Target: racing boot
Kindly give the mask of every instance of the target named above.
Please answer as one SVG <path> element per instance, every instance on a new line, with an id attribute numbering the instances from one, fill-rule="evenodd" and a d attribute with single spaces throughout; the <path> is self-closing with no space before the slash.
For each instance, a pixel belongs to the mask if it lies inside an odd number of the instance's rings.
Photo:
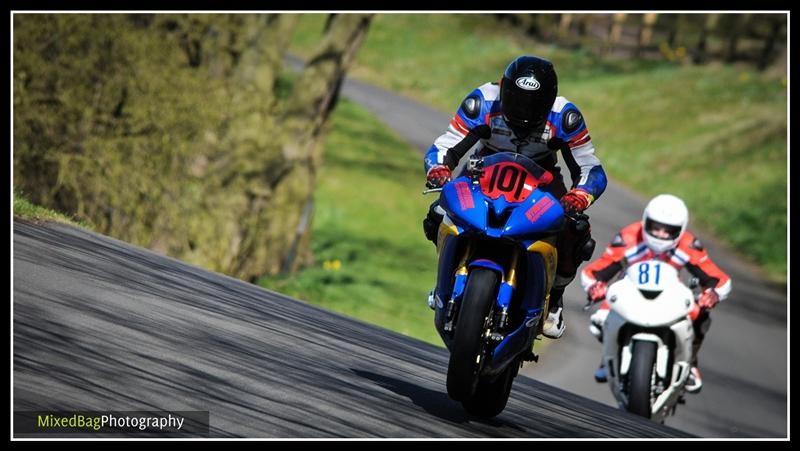
<path id="1" fill-rule="evenodd" d="M 590 320 L 589 331 L 601 344 L 603 339 L 603 326 L 606 319 L 610 310 L 607 306 L 604 300 L 604 304 L 595 312 L 590 316 Z"/>
<path id="2" fill-rule="evenodd" d="M 427 239 L 437 246 L 438 230 L 444 216 L 444 210 L 439 205 L 439 201 L 437 200 L 430 205 L 429 210 L 426 216 L 423 220 L 423 230 Z"/>
<path id="3" fill-rule="evenodd" d="M 435 297 L 435 289 L 431 289 L 429 293 L 427 301 L 428 307 L 433 310 L 435 310 L 436 306 Z"/>
<path id="4" fill-rule="evenodd" d="M 601 363 L 600 365 L 597 369 L 594 374 L 594 378 L 596 382 L 600 383 L 604 383 L 607 382 L 607 374 L 606 369 L 602 362 Z"/>
<path id="5" fill-rule="evenodd" d="M 685 388 L 687 392 L 695 394 L 700 392 L 703 384 L 700 372 L 698 366 L 692 366 L 691 370 L 686 383 Z"/>
<path id="6" fill-rule="evenodd" d="M 553 339 L 557 339 L 561 337 L 565 330 L 565 323 L 563 315 L 563 295 L 564 287 L 559 288 L 553 288 L 550 294 L 551 298 L 547 316 L 544 323 L 542 333 L 546 337 Z"/>
<path id="7" fill-rule="evenodd" d="M 696 333 L 695 338 L 692 344 L 693 357 L 691 370 L 684 387 L 688 393 L 698 393 L 701 389 L 703 384 L 701 375 L 699 370 L 698 357 L 699 350 L 703 341 L 710 321 L 707 315 L 705 317 L 705 324 L 699 324 L 706 327 L 699 327 L 696 324 L 695 331 Z"/>

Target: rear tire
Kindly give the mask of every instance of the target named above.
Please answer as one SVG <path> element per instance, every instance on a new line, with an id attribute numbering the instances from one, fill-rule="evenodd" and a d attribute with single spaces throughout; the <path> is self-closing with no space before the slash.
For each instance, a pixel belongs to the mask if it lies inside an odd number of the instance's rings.
<path id="1" fill-rule="evenodd" d="M 447 377 L 447 385 L 448 395 L 454 400 L 459 401 L 471 398 L 475 394 L 485 350 L 486 342 L 484 335 L 485 327 L 495 301 L 498 276 L 494 271 L 482 268 L 474 268 L 469 275 L 461 305 L 459 309 L 451 355 L 449 361 Z"/>
<path id="2" fill-rule="evenodd" d="M 654 366 L 656 355 L 656 343 L 644 341 L 636 341 L 633 347 L 631 367 L 629 376 L 628 411 L 646 418 L 651 418 L 651 396 L 652 390 L 651 383 L 653 374 L 655 370 Z"/>

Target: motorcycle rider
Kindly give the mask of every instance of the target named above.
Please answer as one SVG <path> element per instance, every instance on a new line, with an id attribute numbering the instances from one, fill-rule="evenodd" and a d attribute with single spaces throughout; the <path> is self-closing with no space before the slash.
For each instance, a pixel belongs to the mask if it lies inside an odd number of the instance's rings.
<path id="1" fill-rule="evenodd" d="M 627 266 L 644 260 L 657 259 L 668 263 L 677 269 L 686 268 L 689 273 L 698 279 L 702 292 L 697 300 L 698 309 L 694 309 L 689 315 L 693 322 L 694 334 L 692 367 L 686 387 L 687 392 L 696 393 L 702 388 L 702 381 L 698 365 L 698 352 L 711 322 L 709 312 L 720 301 L 728 297 L 731 289 L 731 279 L 709 257 L 701 242 L 686 229 L 688 222 L 688 210 L 681 198 L 668 194 L 661 194 L 651 199 L 644 210 L 642 219 L 623 228 L 613 239 L 601 257 L 587 265 L 581 272 L 581 284 L 592 302 L 602 302 L 598 310 L 591 316 L 590 331 L 598 340 L 602 340 L 602 328 L 610 309 L 608 302 L 605 298 L 609 282 L 625 270 Z M 595 373 L 595 379 L 599 382 L 606 382 L 605 368 L 601 365 Z"/>
<path id="2" fill-rule="evenodd" d="M 597 157 L 586 125 L 579 109 L 565 98 L 557 95 L 557 76 L 551 61 L 535 56 L 520 56 L 508 65 L 500 81 L 487 83 L 473 90 L 463 101 L 452 119 L 446 132 L 437 138 L 425 155 L 424 162 L 428 188 L 440 187 L 451 179 L 451 168 L 459 161 L 463 162 L 474 152 L 483 155 L 504 151 L 522 153 L 553 174 L 555 180 L 543 189 L 558 198 L 567 215 L 575 215 L 583 212 L 603 193 L 607 184 L 606 175 Z M 543 330 L 544 335 L 553 339 L 562 337 L 565 329 L 562 298 L 565 287 L 574 279 L 579 265 L 590 258 L 594 248 L 589 228 L 580 232 L 566 226 L 557 241 L 558 263 L 555 280 L 550 293 L 550 306 Z M 436 245 L 438 229 L 444 213 L 436 200 L 431 206 L 422 226 L 426 237 Z M 570 173 L 573 187 L 567 191 L 557 163 L 557 153 L 560 149 Z M 471 141 L 464 138 L 471 134 L 476 138 Z M 433 290 L 428 301 L 433 306 Z"/>

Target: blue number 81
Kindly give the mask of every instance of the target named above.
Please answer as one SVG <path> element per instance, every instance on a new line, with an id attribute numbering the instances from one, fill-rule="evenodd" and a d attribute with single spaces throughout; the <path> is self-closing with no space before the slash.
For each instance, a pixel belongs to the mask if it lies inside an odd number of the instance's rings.
<path id="1" fill-rule="evenodd" d="M 647 284 L 649 280 L 649 272 L 650 264 L 640 264 L 639 267 L 639 284 Z M 659 285 L 660 273 L 660 266 L 657 262 L 655 265 L 654 263 L 655 271 L 655 285 Z"/>

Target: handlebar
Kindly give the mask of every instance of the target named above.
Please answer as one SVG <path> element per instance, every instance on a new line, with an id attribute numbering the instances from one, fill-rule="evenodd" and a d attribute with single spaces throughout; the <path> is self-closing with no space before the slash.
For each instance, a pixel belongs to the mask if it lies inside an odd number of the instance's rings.
<path id="1" fill-rule="evenodd" d="M 432 193 L 440 192 L 444 189 L 440 187 L 438 188 L 433 188 L 424 190 L 422 193 L 424 195 Z"/>

